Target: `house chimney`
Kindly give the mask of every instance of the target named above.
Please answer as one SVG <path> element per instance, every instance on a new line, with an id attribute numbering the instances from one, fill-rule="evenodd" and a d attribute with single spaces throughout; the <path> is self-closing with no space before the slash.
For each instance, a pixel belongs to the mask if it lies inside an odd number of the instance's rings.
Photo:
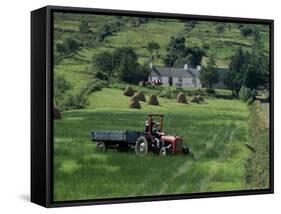
<path id="1" fill-rule="evenodd" d="M 188 70 L 188 64 L 184 64 L 184 70 Z"/>
<path id="2" fill-rule="evenodd" d="M 197 71 L 200 71 L 201 70 L 201 66 L 199 65 L 197 65 Z"/>
<path id="3" fill-rule="evenodd" d="M 154 66 L 152 62 L 149 63 L 149 67 L 151 70 Z"/>

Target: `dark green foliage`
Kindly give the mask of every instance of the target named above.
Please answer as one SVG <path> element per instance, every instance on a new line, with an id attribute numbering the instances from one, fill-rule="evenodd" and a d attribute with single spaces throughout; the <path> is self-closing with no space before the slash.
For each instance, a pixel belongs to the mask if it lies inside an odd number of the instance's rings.
<path id="1" fill-rule="evenodd" d="M 102 88 L 110 86 L 108 85 L 110 84 L 106 81 L 103 81 L 99 79 L 96 79 L 90 82 L 86 85 L 81 88 L 81 94 L 88 95 L 89 95 L 93 92 L 98 91 L 100 91 Z"/>
<path id="2" fill-rule="evenodd" d="M 138 58 L 136 53 L 132 48 L 128 47 L 124 47 L 122 48 L 118 48 L 113 51 L 114 67 L 114 68 L 119 79 L 119 80 L 130 83 L 135 83 L 135 84 L 142 80 L 146 79 L 148 75 L 148 67 L 146 66 L 141 66 L 138 62 Z"/>
<path id="3" fill-rule="evenodd" d="M 249 69 L 249 75 L 248 73 L 245 77 L 245 83 L 246 85 L 247 83 L 250 88 L 255 89 L 259 86 L 261 86 L 267 89 L 269 88 L 269 59 L 268 55 L 265 55 L 264 51 L 264 47 L 262 41 L 262 36 L 259 31 L 258 29 L 255 29 L 253 34 L 254 36 L 254 40 L 252 49 L 251 58 Z M 251 81 L 249 81 L 250 78 L 254 78 L 256 82 L 254 83 Z M 248 78 L 247 82 L 246 84 L 246 77 L 249 77 Z"/>
<path id="4" fill-rule="evenodd" d="M 186 22 L 184 26 L 185 31 L 189 32 L 194 28 L 196 27 L 196 24 L 198 24 L 198 21 L 193 20 L 190 20 L 186 21 Z"/>
<path id="5" fill-rule="evenodd" d="M 104 25 L 99 25 L 97 28 L 96 37 L 97 41 L 102 42 L 105 38 L 106 37 L 112 35 L 114 29 L 108 24 L 102 24 Z"/>
<path id="6" fill-rule="evenodd" d="M 241 35 L 243 35 L 245 37 L 251 36 L 253 33 L 253 28 L 249 26 L 246 25 L 242 27 L 241 26 L 240 31 Z"/>
<path id="7" fill-rule="evenodd" d="M 256 89 L 260 84 L 261 78 L 262 77 L 258 76 L 260 74 L 259 69 L 258 67 L 257 69 L 257 67 L 253 65 L 249 65 L 249 68 L 248 66 L 247 70 L 244 75 L 244 83 L 245 87 L 252 89 Z"/>
<path id="8" fill-rule="evenodd" d="M 246 180 L 248 184 L 251 189 L 265 189 L 269 188 L 269 130 L 268 125 L 264 114 L 261 109 L 261 104 L 259 101 L 255 101 L 250 107 L 249 133 L 251 141 L 251 145 L 254 149 L 256 151 L 252 153 L 246 164 Z"/>
<path id="9" fill-rule="evenodd" d="M 256 28 L 253 33 L 254 37 L 252 38 L 254 39 L 251 53 L 245 52 L 240 47 L 236 53 L 230 58 L 229 71 L 225 77 L 224 81 L 227 87 L 232 90 L 233 94 L 237 95 L 242 85 L 252 90 L 261 87 L 268 89 L 269 87 L 269 58 L 264 53 L 264 48 L 262 42 L 262 37 L 259 31 Z M 243 30 L 243 27 L 239 28 Z"/>
<path id="10" fill-rule="evenodd" d="M 68 37 L 66 41 L 66 45 L 69 52 L 69 53 L 72 52 L 76 51 L 79 47 L 81 43 L 75 39 L 70 37 Z"/>
<path id="11" fill-rule="evenodd" d="M 186 51 L 185 42 L 185 38 L 183 37 L 171 37 L 170 42 L 167 49 L 168 53 L 175 56 L 180 57 L 184 56 Z"/>
<path id="12" fill-rule="evenodd" d="M 244 86 L 242 86 L 239 92 L 239 99 L 243 101 L 244 102 L 250 102 L 254 100 L 256 93 L 256 91 L 255 90 L 251 90 L 251 89 Z"/>
<path id="13" fill-rule="evenodd" d="M 112 53 L 108 52 L 109 51 L 105 51 L 93 56 L 92 63 L 93 69 L 95 72 L 95 77 L 100 78 L 98 79 L 110 81 L 114 71 L 114 61 Z"/>
<path id="14" fill-rule="evenodd" d="M 207 55 L 204 49 L 196 45 L 195 46 L 187 47 L 185 45 L 185 38 L 183 37 L 171 37 L 171 39 L 169 45 L 167 49 L 168 54 L 164 57 L 164 65 L 173 67 L 174 65 L 178 66 L 182 66 L 187 63 L 193 67 L 196 67 L 197 65 L 201 65 L 202 57 Z"/>
<path id="15" fill-rule="evenodd" d="M 64 93 L 68 90 L 72 88 L 71 87 L 70 83 L 66 81 L 64 77 L 59 75 L 54 75 L 54 88 L 55 92 L 62 94 L 60 93 Z"/>
<path id="16" fill-rule="evenodd" d="M 249 62 L 250 60 L 250 55 L 248 52 L 244 52 L 240 46 L 239 48 L 235 53 L 230 59 L 229 68 L 229 70 L 224 78 L 224 82 L 227 87 L 231 90 L 234 96 L 238 96 L 238 94 L 242 85 L 244 84 L 244 77 L 246 70 L 247 72 Z"/>
<path id="17" fill-rule="evenodd" d="M 150 18 L 142 17 L 131 17 L 127 20 L 129 20 L 129 23 L 131 27 L 137 27 L 144 23 L 146 23 L 149 19 Z"/>
<path id="18" fill-rule="evenodd" d="M 211 55 L 208 60 L 207 65 L 208 66 L 203 66 L 203 67 L 200 73 L 199 77 L 202 84 L 208 88 L 209 92 L 211 92 L 213 88 L 213 84 L 217 83 L 219 80 L 219 75 L 216 69 L 216 64 L 215 59 L 213 55 Z"/>
<path id="19" fill-rule="evenodd" d="M 197 67 L 195 66 L 201 65 L 202 60 L 203 56 L 206 56 L 206 52 L 203 50 L 205 49 L 203 49 L 198 46 L 194 46 L 192 47 L 187 47 L 186 50 L 186 54 L 188 55 L 187 58 L 187 62 L 193 67 Z"/>
<path id="20" fill-rule="evenodd" d="M 64 105 L 64 109 L 66 110 L 75 109 L 79 109 L 84 108 L 87 104 L 87 98 L 84 94 L 80 93 L 76 94 L 70 94 L 66 97 Z"/>
<path id="21" fill-rule="evenodd" d="M 178 60 L 176 55 L 172 53 L 170 53 L 166 54 L 163 58 L 163 61 L 165 65 L 165 66 L 169 67 L 173 67 L 176 63 L 177 59 Z"/>
<path id="22" fill-rule="evenodd" d="M 64 57 L 77 51 L 82 44 L 81 42 L 80 42 L 76 39 L 72 37 L 68 37 L 63 43 L 57 43 L 55 46 L 55 50 L 54 54 L 55 56 L 55 64 L 59 63 Z"/>
<path id="23" fill-rule="evenodd" d="M 79 29 L 82 34 L 89 33 L 91 32 L 89 25 L 89 23 L 88 22 L 83 20 L 83 22 L 82 20 L 79 26 Z"/>
<path id="24" fill-rule="evenodd" d="M 92 63 L 88 69 L 88 73 L 89 72 L 95 76 L 93 77 L 103 80 L 109 81 L 111 82 L 113 78 L 118 79 L 125 82 L 130 83 L 136 84 L 140 81 L 146 80 L 149 74 L 148 66 L 147 64 L 141 65 L 138 63 L 138 59 L 137 55 L 133 49 L 129 47 L 124 47 L 122 48 L 118 48 L 114 49 L 112 53 L 107 51 L 101 52 L 100 54 L 94 55 L 93 60 L 92 58 Z"/>
<path id="25" fill-rule="evenodd" d="M 58 107 L 62 110 L 63 110 L 63 103 L 64 97 L 68 90 L 70 90 L 72 88 L 70 83 L 66 81 L 64 77 L 59 75 L 54 75 L 54 101 Z"/>
<path id="26" fill-rule="evenodd" d="M 147 45 L 147 49 L 150 54 L 150 57 L 151 61 L 152 61 L 157 58 L 159 57 L 159 52 L 160 46 L 157 42 L 153 41 L 149 42 Z"/>
<path id="27" fill-rule="evenodd" d="M 225 30 L 225 26 L 222 22 L 222 24 L 217 24 L 215 28 L 218 34 L 222 34 Z"/>

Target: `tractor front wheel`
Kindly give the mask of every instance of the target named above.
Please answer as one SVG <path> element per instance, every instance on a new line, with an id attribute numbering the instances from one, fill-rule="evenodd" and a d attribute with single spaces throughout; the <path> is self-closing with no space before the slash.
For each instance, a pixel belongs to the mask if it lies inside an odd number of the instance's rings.
<path id="1" fill-rule="evenodd" d="M 148 144 L 147 139 L 143 136 L 142 136 L 138 138 L 136 142 L 135 150 L 137 155 L 143 156 L 147 154 L 148 152 Z"/>
<path id="2" fill-rule="evenodd" d="M 167 149 L 163 147 L 162 147 L 159 152 L 159 155 L 162 156 L 167 156 Z"/>
<path id="3" fill-rule="evenodd" d="M 103 142 L 98 142 L 96 146 L 96 150 L 99 152 L 105 152 L 107 148 L 106 147 L 105 143 Z"/>

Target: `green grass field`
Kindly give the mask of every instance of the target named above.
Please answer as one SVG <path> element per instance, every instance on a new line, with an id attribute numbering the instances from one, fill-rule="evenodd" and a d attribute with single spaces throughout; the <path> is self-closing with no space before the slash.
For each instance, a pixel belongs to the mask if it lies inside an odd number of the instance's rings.
<path id="1" fill-rule="evenodd" d="M 54 120 L 54 200 L 59 201 L 122 197 L 204 192 L 217 192 L 235 190 L 243 190 L 251 188 L 246 181 L 246 170 L 245 165 L 252 152 L 243 144 L 252 144 L 249 134 L 249 110 L 246 104 L 234 99 L 224 99 L 205 97 L 207 104 L 178 104 L 175 99 L 160 98 L 160 90 L 132 86 L 136 89 L 144 91 L 148 95 L 156 92 L 161 106 L 150 106 L 142 102 L 141 110 L 128 109 L 129 97 L 122 96 L 122 89 L 126 86 L 122 83 L 113 82 L 109 87 L 92 93 L 87 97 L 89 104 L 83 109 L 66 111 L 62 112 L 62 120 Z M 118 47 L 131 46 L 138 55 L 138 61 L 142 64 L 149 59 L 149 54 L 146 48 L 148 42 L 154 41 L 159 42 L 161 55 L 164 56 L 171 37 L 181 36 L 186 39 L 186 46 L 209 46 L 206 54 L 216 53 L 218 67 L 228 67 L 229 59 L 240 46 L 245 50 L 250 50 L 253 43 L 253 36 L 246 37 L 242 36 L 236 23 L 229 23 L 224 32 L 218 35 L 216 31 L 217 23 L 201 21 L 189 32 L 184 31 L 184 22 L 172 20 L 162 20 L 152 19 L 135 27 L 131 27 L 126 17 L 121 18 L 125 24 L 122 28 L 98 43 L 93 41 L 90 45 L 84 45 L 74 52 L 66 56 L 54 66 L 54 73 L 63 77 L 71 86 L 67 93 L 72 94 L 78 94 L 83 87 L 93 80 L 93 74 L 87 72 L 93 56 L 106 50 L 111 51 Z M 143 130 L 148 113 L 164 113 L 164 131 L 168 134 L 175 134 L 183 136 L 185 145 L 189 147 L 194 156 L 173 156 L 163 157 L 153 154 L 143 157 L 136 156 L 134 152 L 124 153 L 112 151 L 102 154 L 96 152 L 95 145 L 91 140 L 90 135 L 92 129 L 109 130 Z M 117 17 L 111 16 L 106 17 L 84 14 L 57 14 L 54 19 L 54 44 L 61 43 L 70 37 L 82 39 L 79 29 L 80 20 L 87 20 L 93 33 L 87 36 L 91 37 L 97 31 L 99 24 L 116 22 Z M 269 27 L 258 24 L 264 45 L 264 51 L 268 53 L 269 45 Z M 221 94 L 231 94 L 229 90 L 217 90 Z M 163 66 L 163 60 L 156 60 L 155 65 Z M 203 57 L 202 64 L 205 65 L 207 57 Z M 263 106 L 266 113 L 269 107 Z M 193 88 L 189 92 L 198 90 Z"/>
<path id="2" fill-rule="evenodd" d="M 55 120 L 54 125 L 54 201 L 89 199 L 119 197 L 185 193 L 239 190 L 247 188 L 245 181 L 245 170 L 244 165 L 250 151 L 242 144 L 248 142 L 248 109 L 245 103 L 235 100 L 228 100 L 212 98 L 206 99 L 207 104 L 178 104 L 173 100 L 159 98 L 160 106 L 150 106 L 143 102 L 141 110 L 128 109 L 129 98 L 122 95 L 122 91 L 118 89 L 104 88 L 103 90 L 92 94 L 89 99 L 90 103 L 87 109 L 63 112 L 63 120 Z M 139 157 L 133 153 L 122 153 L 115 151 L 109 151 L 104 154 L 96 153 L 95 144 L 90 141 L 90 133 L 92 129 L 133 130 L 143 130 L 147 113 L 164 113 L 164 129 L 166 133 L 182 135 L 185 143 L 190 149 L 194 155 L 194 159 L 189 156 L 176 156 L 162 157 L 152 154 L 146 157 Z M 176 121 L 176 130 L 174 125 Z"/>

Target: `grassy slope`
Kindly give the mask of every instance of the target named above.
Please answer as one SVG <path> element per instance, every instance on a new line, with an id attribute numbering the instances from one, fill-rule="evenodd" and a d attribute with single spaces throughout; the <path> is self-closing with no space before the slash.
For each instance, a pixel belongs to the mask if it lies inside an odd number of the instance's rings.
<path id="1" fill-rule="evenodd" d="M 209 53 L 216 53 L 218 60 L 217 64 L 221 67 L 228 67 L 228 59 L 240 45 L 246 50 L 250 50 L 253 38 L 254 37 L 243 37 L 237 28 L 236 24 L 231 24 L 231 29 L 226 28 L 225 32 L 219 35 L 216 33 L 214 22 L 201 22 L 191 31 L 187 33 L 183 30 L 184 22 L 166 21 L 167 22 L 152 20 L 147 23 L 143 24 L 138 27 L 133 27 L 127 28 L 122 31 L 116 33 L 112 36 L 107 37 L 99 48 L 84 48 L 69 58 L 64 60 L 57 66 L 55 66 L 55 73 L 63 75 L 70 82 L 74 85 L 74 90 L 78 89 L 92 79 L 85 72 L 93 55 L 105 50 L 111 50 L 116 47 L 129 46 L 133 47 L 138 54 L 140 63 L 145 62 L 149 56 L 145 46 L 148 42 L 153 40 L 159 43 L 161 47 L 161 52 L 163 56 L 171 36 L 184 36 L 186 39 L 186 43 L 188 46 L 193 45 L 201 45 L 206 44 L 210 46 Z M 79 21 L 71 20 L 64 20 L 58 19 L 55 23 L 56 29 L 67 30 L 64 33 L 60 32 L 55 32 L 55 41 L 60 42 L 70 36 L 74 36 L 78 31 Z M 261 31 L 263 37 L 265 48 L 268 52 L 268 33 Z M 89 22 L 93 32 L 95 30 L 95 23 L 102 17 L 98 17 L 93 16 L 93 22 Z M 160 65 L 163 63 L 159 59 L 156 64 Z M 205 57 L 202 62 L 205 63 L 206 59 Z M 110 16 L 108 20 L 110 23 Z M 259 27 L 262 29 L 265 27 Z"/>
<path id="2" fill-rule="evenodd" d="M 248 130 L 247 126 L 248 112 L 246 105 L 238 101 L 217 99 L 207 99 L 208 104 L 190 104 L 186 105 L 160 98 L 161 107 L 149 106 L 143 102 L 141 110 L 128 109 L 129 98 L 122 95 L 122 90 L 107 88 L 90 96 L 90 105 L 88 109 L 64 112 L 62 121 L 55 121 L 55 145 L 54 149 L 55 165 L 54 194 L 55 200 L 65 200 L 148 195 L 184 193 L 214 191 L 239 190 L 247 188 L 244 182 L 245 178 L 244 164 L 249 152 L 242 143 L 248 142 L 247 135 Z M 195 161 L 188 157 L 168 157 L 164 158 L 153 155 L 146 157 L 138 157 L 133 154 L 121 153 L 111 151 L 105 154 L 99 154 L 95 152 L 95 146 L 90 140 L 90 133 L 91 129 L 138 130 L 143 130 L 147 112 L 160 112 L 165 114 L 164 128 L 167 133 L 174 134 L 174 121 L 177 121 L 176 133 L 184 137 L 184 141 L 195 155 Z"/>

